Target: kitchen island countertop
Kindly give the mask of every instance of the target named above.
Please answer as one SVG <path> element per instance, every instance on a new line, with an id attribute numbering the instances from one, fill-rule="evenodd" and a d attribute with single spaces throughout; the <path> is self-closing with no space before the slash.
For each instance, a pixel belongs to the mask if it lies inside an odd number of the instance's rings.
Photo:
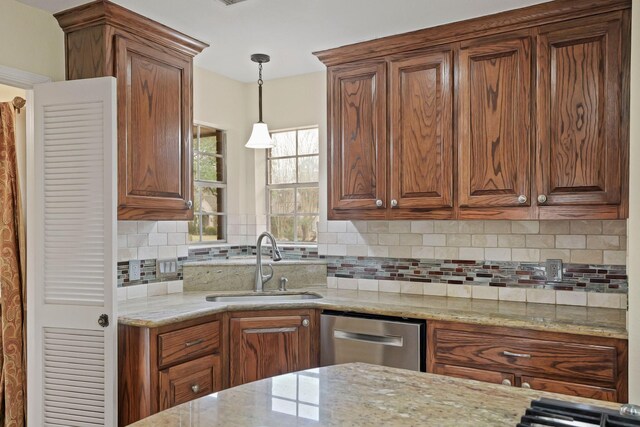
<path id="1" fill-rule="evenodd" d="M 538 330 L 627 339 L 625 310 L 615 309 L 485 300 L 348 290 L 339 290 L 320 287 L 312 287 L 300 290 L 322 294 L 322 299 L 291 302 L 267 303 L 262 302 L 220 303 L 205 301 L 206 296 L 221 293 L 212 291 L 189 292 L 134 299 L 119 302 L 119 324 L 143 327 L 155 327 L 225 311 L 279 309 L 312 308 L 421 319 L 441 320 L 488 325 L 505 326 Z"/>
<path id="2" fill-rule="evenodd" d="M 252 427 L 315 426 L 347 426 L 358 427 L 381 426 L 428 426 L 447 427 L 515 426 L 532 400 L 543 397 L 580 402 L 615 409 L 620 407 L 616 404 L 564 396 L 543 392 L 373 365 L 354 363 L 308 370 L 266 379 L 225 390 L 164 411 L 133 424 L 132 427 L 161 427 L 178 426 L 185 427 L 238 426 Z"/>

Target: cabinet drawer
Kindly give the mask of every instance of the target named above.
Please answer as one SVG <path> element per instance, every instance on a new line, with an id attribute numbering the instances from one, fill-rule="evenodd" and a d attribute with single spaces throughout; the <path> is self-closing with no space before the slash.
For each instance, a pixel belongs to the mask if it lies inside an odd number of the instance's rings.
<path id="1" fill-rule="evenodd" d="M 206 395 L 212 393 L 221 389 L 221 367 L 220 356 L 217 355 L 213 356 L 207 356 L 166 369 L 159 372 L 159 410 L 164 410 L 174 406 Z"/>
<path id="2" fill-rule="evenodd" d="M 465 367 L 439 364 L 435 364 L 433 372 L 437 374 L 461 378 L 487 382 L 497 384 L 509 385 L 510 386 L 515 384 L 515 375 L 512 374 Z"/>
<path id="3" fill-rule="evenodd" d="M 443 328 L 435 330 L 432 340 L 434 363 L 438 363 L 478 367 L 487 370 L 534 374 L 555 378 L 564 378 L 574 381 L 589 381 L 601 384 L 615 384 L 618 374 L 616 367 L 617 359 L 616 347 L 544 340 L 505 335 L 481 333 Z"/>
<path id="4" fill-rule="evenodd" d="M 194 326 L 158 335 L 158 349 L 159 365 L 162 366 L 190 359 L 199 355 L 214 353 L 218 350 L 220 337 L 220 321 L 216 321 L 208 323 Z"/>
<path id="5" fill-rule="evenodd" d="M 616 402 L 617 400 L 617 393 L 615 389 L 579 384 L 569 382 L 523 376 L 521 379 L 521 386 L 527 384 L 531 389 L 550 392 L 595 399 Z"/>

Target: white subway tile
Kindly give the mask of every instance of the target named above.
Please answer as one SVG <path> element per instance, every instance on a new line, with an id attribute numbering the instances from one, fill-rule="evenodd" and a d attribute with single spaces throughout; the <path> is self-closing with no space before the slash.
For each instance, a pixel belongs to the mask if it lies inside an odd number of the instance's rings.
<path id="1" fill-rule="evenodd" d="M 602 234 L 602 221 L 598 220 L 570 220 L 570 226 L 571 234 Z"/>
<path id="2" fill-rule="evenodd" d="M 358 279 L 348 278 L 338 278 L 337 283 L 337 285 L 338 289 L 355 290 L 357 290 L 358 286 Z"/>
<path id="3" fill-rule="evenodd" d="M 336 256 L 346 256 L 346 245 L 334 244 L 328 244 L 327 247 L 328 254 Z"/>
<path id="4" fill-rule="evenodd" d="M 120 301 L 125 301 L 127 298 L 127 292 L 126 287 L 122 287 L 122 286 L 117 288 L 117 299 L 120 303 Z"/>
<path id="5" fill-rule="evenodd" d="M 346 221 L 329 221 L 328 224 L 328 231 L 331 232 L 338 233 L 342 233 L 346 232 Z"/>
<path id="6" fill-rule="evenodd" d="M 542 249 L 540 252 L 540 261 L 545 261 L 548 259 L 561 259 L 567 263 L 571 261 L 571 250 L 567 249 Z"/>
<path id="7" fill-rule="evenodd" d="M 556 291 L 551 289 L 540 289 L 532 288 L 526 290 L 527 294 L 527 302 L 534 303 L 556 304 Z"/>
<path id="8" fill-rule="evenodd" d="M 556 291 L 556 304 L 561 305 L 587 306 L 587 292 L 569 291 L 560 291 Z"/>
<path id="9" fill-rule="evenodd" d="M 386 246 L 393 245 L 395 246 L 399 245 L 399 234 L 384 233 L 380 233 L 379 235 L 378 233 L 378 244 L 381 245 L 388 245 Z"/>
<path id="10" fill-rule="evenodd" d="M 511 226 L 511 230 L 513 234 L 535 234 L 539 233 L 540 228 L 539 221 L 512 221 Z"/>
<path id="11" fill-rule="evenodd" d="M 443 220 L 445 221 L 435 221 L 434 226 L 433 233 L 444 233 L 446 234 L 451 233 L 458 233 L 459 228 L 458 221 Z"/>
<path id="12" fill-rule="evenodd" d="M 627 253 L 625 250 L 615 251 L 605 250 L 603 253 L 603 260 L 604 264 L 619 265 L 626 265 L 627 261 Z"/>
<path id="13" fill-rule="evenodd" d="M 396 258 L 411 258 L 412 256 L 412 248 L 409 246 L 390 246 L 388 249 L 389 253 L 389 257 Z"/>
<path id="14" fill-rule="evenodd" d="M 489 261 L 511 261 L 511 248 L 485 248 L 484 253 L 485 251 L 485 259 Z"/>
<path id="15" fill-rule="evenodd" d="M 623 236 L 627 234 L 627 228 L 625 220 L 607 220 L 602 222 L 602 233 L 607 234 Z"/>
<path id="16" fill-rule="evenodd" d="M 510 221 L 503 220 L 499 220 L 491 221 L 489 220 L 484 222 L 484 232 L 487 233 L 497 233 L 495 234 L 511 233 L 511 225 Z"/>
<path id="17" fill-rule="evenodd" d="M 434 258 L 437 259 L 459 259 L 459 249 L 454 247 L 436 247 L 435 250 Z"/>
<path id="18" fill-rule="evenodd" d="M 370 279 L 359 279 L 357 280 L 358 286 L 358 290 L 363 291 L 373 291 L 377 292 L 379 288 L 378 287 L 378 280 Z"/>
<path id="19" fill-rule="evenodd" d="M 445 246 L 447 245 L 446 240 L 446 235 L 444 234 L 423 234 L 422 237 L 422 245 L 429 246 Z"/>
<path id="20" fill-rule="evenodd" d="M 378 235 L 373 233 L 365 233 L 363 234 L 359 234 L 358 237 L 357 243 L 359 244 L 372 245 L 377 245 L 378 241 Z"/>
<path id="21" fill-rule="evenodd" d="M 498 297 L 500 301 L 508 301 L 525 302 L 527 297 L 526 289 L 522 288 L 499 288 Z"/>
<path id="22" fill-rule="evenodd" d="M 168 292 L 168 286 L 167 282 L 159 282 L 155 283 L 152 283 L 148 284 L 147 295 L 148 297 L 155 296 L 166 295 Z"/>
<path id="23" fill-rule="evenodd" d="M 330 289 L 337 289 L 337 285 L 338 281 L 336 277 L 327 276 L 327 287 Z"/>
<path id="24" fill-rule="evenodd" d="M 118 248 L 127 248 L 128 246 L 128 236 L 126 235 L 118 235 Z"/>
<path id="25" fill-rule="evenodd" d="M 377 257 L 387 257 L 389 256 L 389 252 L 388 247 L 380 246 L 369 246 L 368 249 L 368 256 Z"/>
<path id="26" fill-rule="evenodd" d="M 428 233 L 433 233 L 434 231 L 434 221 L 412 221 L 411 224 L 410 229 L 411 233 L 417 233 L 421 234 Z"/>
<path id="27" fill-rule="evenodd" d="M 423 243 L 423 235 L 421 234 L 400 234 L 399 237 L 399 245 L 406 246 L 415 246 L 422 245 Z"/>
<path id="28" fill-rule="evenodd" d="M 471 285 L 470 285 L 447 284 L 447 296 L 451 297 L 468 298 L 472 297 Z"/>
<path id="29" fill-rule="evenodd" d="M 147 297 L 147 285 L 145 284 L 141 284 L 143 285 L 126 286 L 127 292 L 127 299 L 130 299 Z"/>
<path id="30" fill-rule="evenodd" d="M 368 256 L 368 246 L 366 245 L 348 245 L 347 248 L 347 256 L 364 256 L 362 257 Z"/>
<path id="31" fill-rule="evenodd" d="M 149 259 L 157 259 L 158 257 L 158 248 L 154 246 L 155 247 L 142 247 L 138 248 L 138 254 L 136 259 L 144 260 Z"/>
<path id="32" fill-rule="evenodd" d="M 555 236 L 551 235 L 544 235 L 526 235 L 526 247 L 531 248 L 537 248 L 546 249 L 555 247 Z"/>
<path id="33" fill-rule="evenodd" d="M 484 233 L 484 221 L 476 220 L 467 220 L 463 221 L 458 221 L 458 232 L 461 233 L 477 234 Z"/>
<path id="34" fill-rule="evenodd" d="M 485 248 L 490 247 L 497 247 L 497 234 L 473 234 L 472 237 L 472 246 L 477 247 L 481 247 Z"/>
<path id="35" fill-rule="evenodd" d="M 138 221 L 137 224 L 137 231 L 139 234 L 146 233 L 156 233 L 157 231 L 157 224 L 159 224 L 155 221 Z"/>
<path id="36" fill-rule="evenodd" d="M 415 247 L 411 247 L 411 258 L 427 259 L 431 259 L 435 258 L 435 252 L 433 247 L 421 246 L 413 246 Z"/>
<path id="37" fill-rule="evenodd" d="M 594 307 L 613 308 L 617 309 L 621 308 L 620 305 L 620 298 L 619 294 L 603 293 L 587 292 L 587 306 Z"/>
<path id="38" fill-rule="evenodd" d="M 389 232 L 392 233 L 410 233 L 411 231 L 411 222 L 409 221 L 390 221 L 389 224 Z"/>
<path id="39" fill-rule="evenodd" d="M 187 237 L 187 233 L 168 233 L 167 237 L 167 241 L 169 245 L 182 245 L 186 244 Z"/>
<path id="40" fill-rule="evenodd" d="M 400 285 L 401 293 L 406 294 L 423 295 L 424 291 L 423 289 L 424 287 L 422 282 L 399 281 Z"/>
<path id="41" fill-rule="evenodd" d="M 118 248 L 118 262 L 122 262 L 127 261 L 134 259 L 138 259 L 138 248 Z"/>
<path id="42" fill-rule="evenodd" d="M 158 259 L 178 258 L 177 257 L 177 246 L 159 246 L 158 249 Z"/>
<path id="43" fill-rule="evenodd" d="M 471 234 L 446 234 L 446 246 L 455 247 L 467 247 L 471 246 Z"/>
<path id="44" fill-rule="evenodd" d="M 171 281 L 167 282 L 167 293 L 169 294 L 178 293 L 182 293 L 183 291 L 183 280 L 174 280 L 176 281 Z"/>
<path id="45" fill-rule="evenodd" d="M 483 286 L 474 285 L 472 288 L 472 299 L 498 300 L 498 288 L 490 286 Z"/>
<path id="46" fill-rule="evenodd" d="M 516 248 L 525 247 L 526 243 L 525 242 L 525 235 L 509 234 L 502 234 L 498 236 L 498 246 L 508 248 Z"/>
<path id="47" fill-rule="evenodd" d="M 574 263 L 597 264 L 603 264 L 603 250 L 581 250 L 575 249 L 571 251 L 571 262 Z"/>
<path id="48" fill-rule="evenodd" d="M 178 245 L 177 248 L 177 257 L 188 257 L 188 252 L 189 246 L 187 245 Z"/>
<path id="49" fill-rule="evenodd" d="M 127 246 L 130 247 L 137 247 L 148 246 L 148 235 L 146 234 L 131 234 L 127 235 Z"/>
<path id="50" fill-rule="evenodd" d="M 400 284 L 398 281 L 386 280 L 379 280 L 378 282 L 379 292 L 398 293 L 400 293 L 401 289 Z"/>
<path id="51" fill-rule="evenodd" d="M 356 233 L 350 233 L 344 232 L 346 233 L 337 233 L 336 236 L 336 243 L 341 244 L 347 244 L 351 245 L 353 244 L 357 244 L 358 238 L 358 234 Z M 331 242 L 326 242 L 329 243 Z"/>
<path id="52" fill-rule="evenodd" d="M 177 225 L 176 221 L 159 221 L 157 225 L 157 231 L 161 233 L 176 233 L 177 231 Z"/>
<path id="53" fill-rule="evenodd" d="M 388 233 L 389 231 L 389 225 L 388 221 L 369 221 L 368 224 L 368 232 L 373 233 Z"/>
<path id="54" fill-rule="evenodd" d="M 619 236 L 613 235 L 587 235 L 587 249 L 603 249 L 616 250 L 620 249 L 620 240 Z"/>
<path id="55" fill-rule="evenodd" d="M 471 248 L 463 247 L 459 249 L 459 255 L 460 259 L 465 260 L 485 260 L 485 250 L 482 248 Z"/>
<path id="56" fill-rule="evenodd" d="M 531 262 L 540 262 L 540 249 L 531 249 L 513 248 L 511 252 L 512 261 Z"/>
<path id="57" fill-rule="evenodd" d="M 566 220 L 548 220 L 544 221 L 540 221 L 540 234 L 549 234 L 553 235 L 560 234 L 570 234 L 570 221 Z"/>
<path id="58" fill-rule="evenodd" d="M 423 290 L 425 295 L 432 296 L 447 296 L 447 283 L 425 283 Z"/>
<path id="59" fill-rule="evenodd" d="M 556 235 L 556 248 L 575 249 L 582 249 L 586 248 L 586 235 Z"/>
<path id="60" fill-rule="evenodd" d="M 150 233 L 148 236 L 148 245 L 151 246 L 160 246 L 167 245 L 168 241 L 166 233 Z"/>
<path id="61" fill-rule="evenodd" d="M 135 221 L 118 221 L 117 225 L 118 233 L 123 235 L 130 234 L 136 234 L 137 232 L 137 222 Z"/>

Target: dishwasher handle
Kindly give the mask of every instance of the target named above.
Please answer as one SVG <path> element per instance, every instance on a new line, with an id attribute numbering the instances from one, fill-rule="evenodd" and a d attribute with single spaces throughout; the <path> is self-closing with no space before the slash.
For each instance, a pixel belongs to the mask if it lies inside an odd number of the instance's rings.
<path id="1" fill-rule="evenodd" d="M 396 347 L 403 347 L 403 336 L 379 335 L 375 335 L 334 329 L 333 334 L 334 338 L 355 341 L 377 344 Z"/>

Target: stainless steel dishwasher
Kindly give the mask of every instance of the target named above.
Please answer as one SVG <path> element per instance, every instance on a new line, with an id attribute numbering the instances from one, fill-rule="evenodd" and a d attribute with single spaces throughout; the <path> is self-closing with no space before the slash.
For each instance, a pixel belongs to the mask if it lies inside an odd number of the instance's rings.
<path id="1" fill-rule="evenodd" d="M 384 316 L 365 315 L 330 311 L 325 311 L 321 316 L 321 366 L 353 362 L 361 362 L 420 371 L 426 371 L 426 358 L 425 321 L 419 320 L 393 318 Z"/>

